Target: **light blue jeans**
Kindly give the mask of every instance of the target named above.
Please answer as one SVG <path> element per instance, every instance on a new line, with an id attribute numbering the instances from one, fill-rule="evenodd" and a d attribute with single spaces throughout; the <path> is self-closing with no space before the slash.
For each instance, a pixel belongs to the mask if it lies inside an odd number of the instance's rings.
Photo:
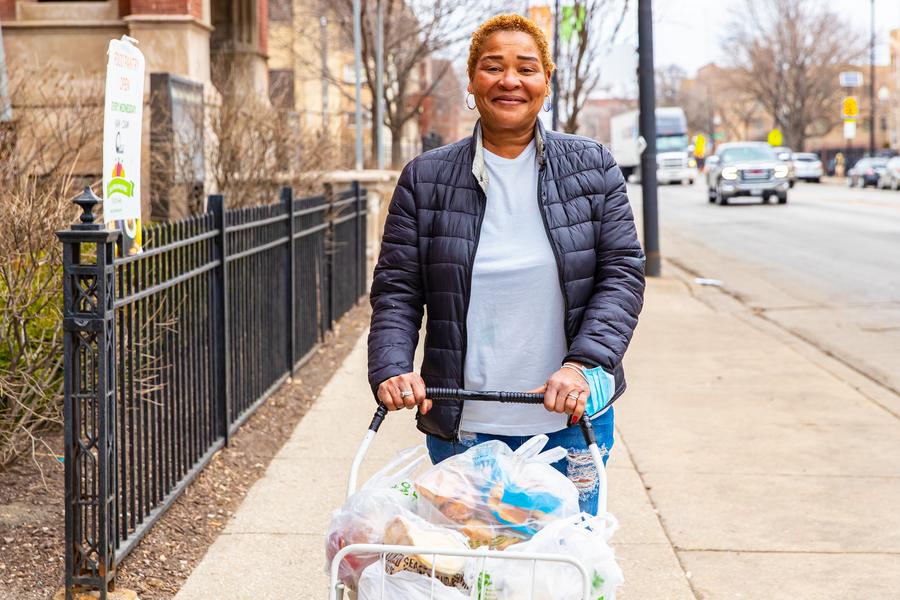
<path id="1" fill-rule="evenodd" d="M 580 426 L 576 425 L 548 434 L 549 440 L 544 449 L 563 447 L 569 452 L 567 458 L 555 462 L 552 466 L 565 475 L 574 483 L 579 492 L 579 502 L 581 510 L 596 516 L 598 504 L 599 483 L 595 466 L 588 450 Z M 531 437 L 529 436 L 508 436 L 460 431 L 460 442 L 449 442 L 430 435 L 426 436 L 426 444 L 433 464 L 460 453 L 477 444 L 492 440 L 499 440 L 505 443 L 514 451 Z M 605 465 L 613 444 L 614 419 L 613 408 L 592 421 L 598 444 Z"/>

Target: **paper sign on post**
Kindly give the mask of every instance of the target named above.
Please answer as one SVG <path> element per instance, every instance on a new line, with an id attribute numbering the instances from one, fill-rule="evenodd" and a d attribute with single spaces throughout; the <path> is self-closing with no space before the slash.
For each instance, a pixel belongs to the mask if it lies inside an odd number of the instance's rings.
<path id="1" fill-rule="evenodd" d="M 103 148 L 103 169 L 104 221 L 108 226 L 123 229 L 123 250 L 126 255 L 141 252 L 140 228 L 141 208 L 141 138 L 145 61 L 143 55 L 134 44 L 135 40 L 124 35 L 121 40 L 111 40 L 109 45 L 105 97 Z"/>

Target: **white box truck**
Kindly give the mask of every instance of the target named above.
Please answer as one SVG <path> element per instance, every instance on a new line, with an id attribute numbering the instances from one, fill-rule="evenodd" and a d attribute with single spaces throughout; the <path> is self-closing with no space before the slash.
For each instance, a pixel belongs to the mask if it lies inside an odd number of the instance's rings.
<path id="1" fill-rule="evenodd" d="M 685 183 L 692 184 L 698 175 L 696 162 L 689 152 L 689 140 L 685 112 L 679 107 L 662 107 L 655 110 L 657 135 L 656 139 L 657 153 L 657 179 L 659 183 Z M 633 110 L 612 117 L 610 121 L 610 145 L 613 155 L 626 178 L 633 174 L 640 177 L 640 157 L 645 145 L 639 135 L 639 111 Z"/>

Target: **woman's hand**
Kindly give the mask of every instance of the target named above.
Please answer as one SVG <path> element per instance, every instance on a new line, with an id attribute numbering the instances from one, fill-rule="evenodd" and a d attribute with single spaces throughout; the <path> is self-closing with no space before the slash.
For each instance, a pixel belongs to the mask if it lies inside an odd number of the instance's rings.
<path id="1" fill-rule="evenodd" d="M 585 409 L 586 402 L 590 394 L 589 388 L 583 376 L 576 371 L 570 368 L 563 367 L 551 375 L 547 382 L 539 388 L 530 391 L 531 393 L 544 393 L 544 406 L 548 411 L 567 414 L 571 415 L 570 425 L 576 423 L 581 417 Z"/>
<path id="2" fill-rule="evenodd" d="M 420 375 L 414 372 L 410 372 L 392 377 L 379 384 L 377 391 L 377 398 L 387 409 L 392 411 L 404 408 L 413 408 L 418 406 L 422 415 L 426 414 L 431 409 L 431 401 L 425 397 L 425 384 Z"/>

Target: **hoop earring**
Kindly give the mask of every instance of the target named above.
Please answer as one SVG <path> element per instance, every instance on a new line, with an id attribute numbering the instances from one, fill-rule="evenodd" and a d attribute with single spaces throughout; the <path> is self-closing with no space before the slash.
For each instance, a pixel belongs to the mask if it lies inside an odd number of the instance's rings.
<path id="1" fill-rule="evenodd" d="M 543 109 L 545 112 L 549 112 L 552 108 L 552 101 L 550 97 L 551 96 L 547 96 L 543 104 Z"/>
<path id="2" fill-rule="evenodd" d="M 474 96 L 471 92 L 467 94 L 465 102 L 466 106 L 469 110 L 475 110 L 477 106 L 474 99 Z M 471 96 L 473 101 L 473 105 L 470 106 L 468 101 L 470 96 Z"/>

